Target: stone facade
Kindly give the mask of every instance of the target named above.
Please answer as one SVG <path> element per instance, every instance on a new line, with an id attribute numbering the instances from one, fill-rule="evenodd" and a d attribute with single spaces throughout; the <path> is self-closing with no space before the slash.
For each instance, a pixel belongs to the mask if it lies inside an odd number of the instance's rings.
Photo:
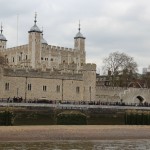
<path id="1" fill-rule="evenodd" d="M 77 72 L 82 68 L 86 61 L 85 44 L 85 38 L 80 32 L 80 28 L 79 26 L 79 31 L 74 38 L 74 48 L 64 48 L 66 47 L 48 45 L 47 41 L 43 38 L 43 31 L 40 31 L 40 30 L 36 24 L 36 17 L 35 19 L 35 23 L 33 27 L 28 31 L 28 44 L 10 48 L 6 48 L 7 46 L 7 40 L 1 40 L 1 36 L 0 39 L 0 51 L 2 52 L 10 67 L 15 68 L 15 67 L 20 68 L 44 69 L 52 69 L 50 70 L 56 69 L 60 70 L 59 66 L 62 65 L 60 66 L 65 65 L 64 66 L 72 64 L 76 64 L 75 72 L 76 71 Z M 70 70 L 67 71 L 70 72 Z M 3 37 L 2 33 L 1 34 Z"/>
<path id="2" fill-rule="evenodd" d="M 28 44 L 15 47 L 11 48 L 7 48 L 7 42 L 6 38 L 2 35 L 2 29 L 1 27 L 0 42 L 0 50 L 6 61 L 7 65 L 4 66 L 0 65 L 0 88 L 1 92 L 0 94 L 0 98 L 17 97 L 21 97 L 26 100 L 33 99 L 41 99 L 41 98 L 53 100 L 90 100 L 95 100 L 96 82 L 96 64 L 86 64 L 85 39 L 80 32 L 80 25 L 79 27 L 79 31 L 74 38 L 74 48 L 67 48 L 56 46 L 49 45 L 43 37 L 43 33 L 38 27 L 36 23 L 36 15 L 35 17 L 34 25 L 28 32 L 29 36 Z"/>

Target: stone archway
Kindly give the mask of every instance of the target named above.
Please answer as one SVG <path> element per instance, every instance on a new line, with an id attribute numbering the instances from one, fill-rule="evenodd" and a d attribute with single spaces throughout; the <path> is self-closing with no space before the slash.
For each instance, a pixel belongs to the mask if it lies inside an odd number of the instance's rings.
<path id="1" fill-rule="evenodd" d="M 140 95 L 134 97 L 134 102 L 137 103 L 144 103 L 146 101 L 144 97 Z"/>

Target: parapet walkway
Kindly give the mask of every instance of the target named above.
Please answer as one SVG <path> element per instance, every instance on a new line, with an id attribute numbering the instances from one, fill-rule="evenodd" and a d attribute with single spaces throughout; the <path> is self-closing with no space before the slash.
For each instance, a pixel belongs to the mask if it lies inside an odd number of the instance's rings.
<path id="1" fill-rule="evenodd" d="M 88 109 L 92 108 L 92 109 L 96 108 L 95 109 L 99 108 L 104 109 L 113 109 L 132 110 L 130 109 L 135 110 L 150 110 L 150 107 L 142 106 L 119 106 L 115 105 L 117 106 L 107 105 L 91 105 L 83 104 L 85 105 L 81 104 L 80 105 L 78 104 L 79 105 L 73 104 L 49 104 L 33 103 L 5 103 L 1 102 L 0 104 L 0 108 L 1 106 L 4 107 L 46 107 L 58 109 Z"/>

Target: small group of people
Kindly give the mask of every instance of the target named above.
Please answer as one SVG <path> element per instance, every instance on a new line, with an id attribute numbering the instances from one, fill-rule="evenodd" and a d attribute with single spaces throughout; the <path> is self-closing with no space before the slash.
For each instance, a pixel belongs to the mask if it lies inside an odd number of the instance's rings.
<path id="1" fill-rule="evenodd" d="M 36 103 L 51 104 L 66 104 L 81 105 L 102 105 L 117 106 L 129 106 L 138 107 L 136 106 L 143 107 L 150 107 L 150 103 L 146 102 L 142 103 L 127 103 L 123 102 L 123 100 L 118 101 L 120 102 L 107 102 L 103 101 L 105 102 L 98 100 L 100 101 L 76 101 L 62 100 L 64 101 L 60 100 L 55 100 L 41 99 L 25 100 L 21 97 L 16 97 L 14 96 L 13 98 L 1 99 L 1 102 L 14 103 L 12 102 L 17 103 L 22 103 L 20 102 L 27 103 Z"/>
<path id="2" fill-rule="evenodd" d="M 10 102 L 19 103 L 23 102 L 23 98 L 21 97 L 16 97 L 14 96 L 13 98 L 9 98 L 11 97 L 7 98 L 7 103 L 12 103 Z"/>

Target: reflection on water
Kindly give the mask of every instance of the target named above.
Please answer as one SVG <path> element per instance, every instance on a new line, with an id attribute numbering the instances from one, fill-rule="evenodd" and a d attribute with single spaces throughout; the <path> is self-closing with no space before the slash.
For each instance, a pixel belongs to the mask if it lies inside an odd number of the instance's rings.
<path id="1" fill-rule="evenodd" d="M 22 142 L 16 143 L 18 142 L 12 142 L 0 143 L 0 150 L 150 150 L 150 141 L 148 140 L 101 140 L 97 141 L 58 141 L 40 142 Z"/>

